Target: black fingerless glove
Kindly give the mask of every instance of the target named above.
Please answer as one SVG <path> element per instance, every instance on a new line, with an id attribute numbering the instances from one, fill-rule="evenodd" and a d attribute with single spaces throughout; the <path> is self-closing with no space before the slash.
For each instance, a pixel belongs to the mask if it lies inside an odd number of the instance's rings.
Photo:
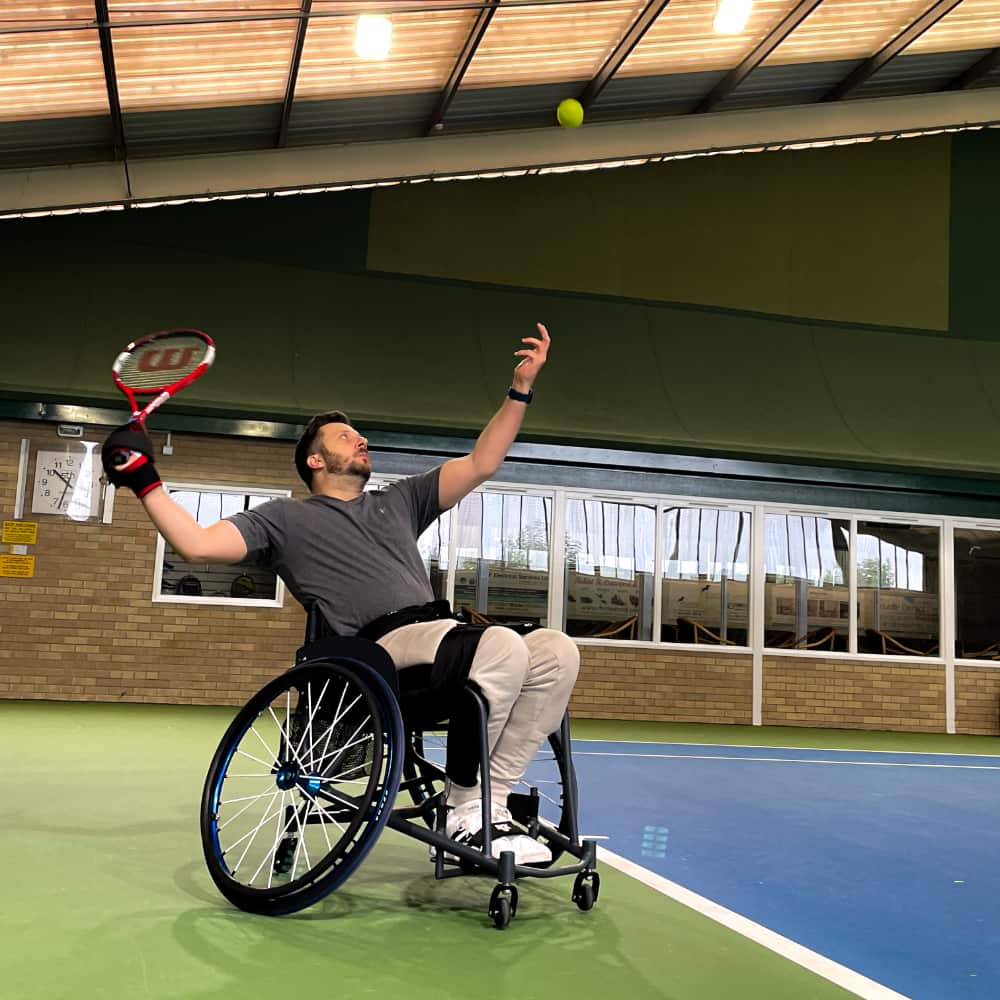
<path id="1" fill-rule="evenodd" d="M 102 463 L 108 481 L 117 487 L 129 487 L 139 499 L 161 484 L 161 479 L 153 463 L 154 445 L 142 425 L 138 423 L 129 423 L 113 431 L 104 442 L 101 453 Z"/>

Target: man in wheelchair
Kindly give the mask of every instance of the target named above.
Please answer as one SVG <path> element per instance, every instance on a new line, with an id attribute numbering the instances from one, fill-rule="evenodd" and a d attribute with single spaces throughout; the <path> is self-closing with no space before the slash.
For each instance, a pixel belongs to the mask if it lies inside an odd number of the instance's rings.
<path id="1" fill-rule="evenodd" d="M 246 560 L 274 569 L 301 603 L 337 636 L 362 635 L 379 643 L 402 677 L 408 668 L 430 664 L 441 688 L 468 680 L 486 701 L 492 856 L 511 851 L 516 865 L 550 862 L 551 850 L 513 822 L 507 798 L 543 741 L 560 726 L 579 670 L 579 653 L 574 643 L 561 632 L 539 627 L 522 635 L 507 627 L 489 626 L 472 636 L 436 604 L 416 540 L 439 516 L 496 473 L 518 433 L 539 371 L 545 363 L 551 339 L 541 323 L 536 336 L 525 337 L 508 395 L 480 435 L 471 453 L 372 493 L 363 490 L 372 472 L 367 441 L 338 410 L 312 418 L 295 449 L 295 464 L 311 495 L 304 500 L 278 499 L 203 528 L 159 486 L 150 439 L 137 433 L 146 461 L 128 462 L 124 473 L 104 456 L 105 473 L 113 484 L 133 488 L 157 529 L 184 560 L 191 563 L 237 563 Z M 448 754 L 445 833 L 460 845 L 483 845 L 483 806 L 477 754 Z"/>

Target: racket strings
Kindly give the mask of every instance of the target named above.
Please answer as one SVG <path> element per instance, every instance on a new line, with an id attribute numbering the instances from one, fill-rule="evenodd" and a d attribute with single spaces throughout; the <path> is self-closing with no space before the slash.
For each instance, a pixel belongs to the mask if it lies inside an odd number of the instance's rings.
<path id="1" fill-rule="evenodd" d="M 186 377 L 196 370 L 208 357 L 211 348 L 202 338 L 186 334 L 179 334 L 161 337 L 137 345 L 133 350 L 122 355 L 116 364 L 116 370 L 121 383 L 129 389 L 150 391 L 166 387 Z"/>

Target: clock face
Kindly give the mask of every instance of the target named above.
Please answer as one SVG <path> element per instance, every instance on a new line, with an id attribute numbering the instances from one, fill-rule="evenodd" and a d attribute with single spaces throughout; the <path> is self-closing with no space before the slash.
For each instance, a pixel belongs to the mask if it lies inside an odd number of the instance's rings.
<path id="1" fill-rule="evenodd" d="M 32 497 L 32 512 L 67 516 L 75 520 L 86 520 L 96 514 L 99 501 L 99 481 L 100 467 L 96 444 L 81 442 L 79 448 L 71 451 L 51 450 L 38 450 L 36 457 L 35 473 Z"/>

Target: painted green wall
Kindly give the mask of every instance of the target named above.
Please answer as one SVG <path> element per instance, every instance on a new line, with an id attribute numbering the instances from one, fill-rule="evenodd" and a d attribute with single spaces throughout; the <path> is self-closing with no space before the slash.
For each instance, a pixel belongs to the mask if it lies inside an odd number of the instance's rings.
<path id="1" fill-rule="evenodd" d="M 374 193 L 368 259 L 371 269 L 497 284 L 712 306 L 802 318 L 946 330 L 948 322 L 948 260 L 950 141 L 942 136 L 909 142 L 886 142 L 802 151 L 702 158 L 632 168 L 500 180 L 495 182 L 389 187 Z M 420 241 L 400 239 L 400 233 L 420 233 Z"/>
<path id="2" fill-rule="evenodd" d="M 468 255 L 469 210 L 453 207 L 477 188 L 495 205 L 501 191 L 520 189 L 490 181 L 420 186 L 420 199 L 440 197 L 441 212 L 416 228 L 406 213 L 386 214 L 385 191 L 277 198 L 4 223 L 0 227 L 4 298 L 0 394 L 78 403 L 117 399 L 107 369 L 122 343 L 149 330 L 190 324 L 214 335 L 221 349 L 215 370 L 186 394 L 185 405 L 249 416 L 301 417 L 336 405 L 366 424 L 476 431 L 494 410 L 508 382 L 514 351 L 537 319 L 549 324 L 555 344 L 527 425 L 531 434 L 562 440 L 633 443 L 655 448 L 999 473 L 1000 342 L 992 336 L 989 240 L 1000 212 L 993 176 L 1000 161 L 997 137 L 978 134 L 852 147 L 847 189 L 838 181 L 838 204 L 850 206 L 853 187 L 865 212 L 835 229 L 794 225 L 785 257 L 805 254 L 813 235 L 817 254 L 783 270 L 800 302 L 854 302 L 895 322 L 882 326 L 708 305 L 368 270 L 378 256 L 434 263 L 434 250 L 453 244 Z M 741 188 L 750 199 L 766 161 L 789 177 L 808 159 L 818 177 L 835 177 L 847 159 L 837 150 L 725 158 L 727 172 L 748 164 Z M 699 165 L 719 176 L 713 160 L 658 167 L 672 199 L 704 191 Z M 882 303 L 872 282 L 857 296 L 848 284 L 858 258 L 878 264 L 893 283 Z M 748 259 L 778 245 L 765 214 L 738 251 Z M 871 156 L 872 189 L 891 193 L 892 212 L 873 221 L 864 165 Z M 661 213 L 644 237 L 644 253 L 672 240 L 670 217 Z M 571 232 L 561 250 L 592 269 L 594 249 Z M 721 285 L 754 291 L 738 274 L 729 243 Z M 508 234 L 495 248 L 500 260 L 521 252 Z M 604 173 L 621 187 L 640 173 L 625 169 Z M 774 209 L 788 223 L 804 211 L 800 189 L 795 213 Z M 816 218 L 831 218 L 823 194 L 819 185 Z M 768 180 L 767 198 L 780 201 L 781 185 Z M 24 350 L 25 338 L 47 345 L 41 353 Z"/>

